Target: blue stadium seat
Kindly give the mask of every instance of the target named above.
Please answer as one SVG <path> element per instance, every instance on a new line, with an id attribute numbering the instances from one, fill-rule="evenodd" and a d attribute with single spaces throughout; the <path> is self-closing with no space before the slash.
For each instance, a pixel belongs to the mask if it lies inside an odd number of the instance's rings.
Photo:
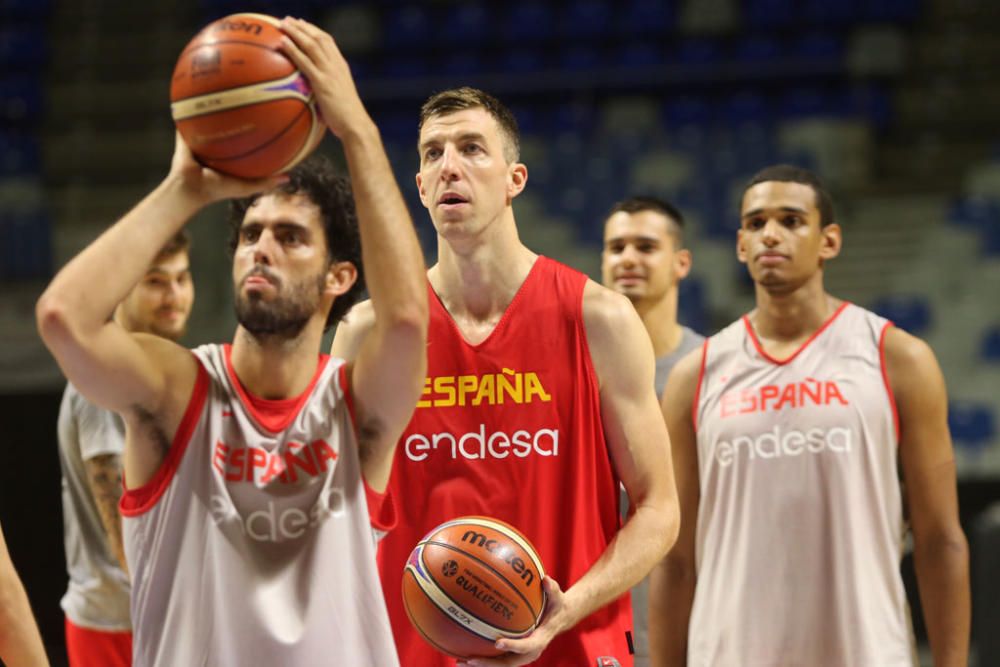
<path id="1" fill-rule="evenodd" d="M 417 78 L 426 77 L 431 74 L 430 64 L 427 58 L 416 54 L 405 54 L 407 55 L 387 59 L 383 66 L 383 75 L 390 78 Z"/>
<path id="2" fill-rule="evenodd" d="M 560 69 L 565 70 L 579 72 L 588 72 L 601 67 L 604 62 L 601 52 L 596 47 L 588 45 L 576 45 L 565 47 L 558 52 L 556 64 Z"/>
<path id="3" fill-rule="evenodd" d="M 686 66 L 700 66 L 716 64 L 724 60 L 724 53 L 721 45 L 717 40 L 702 38 L 689 38 L 681 41 L 674 50 L 674 58 L 679 65 Z"/>
<path id="4" fill-rule="evenodd" d="M 1000 325 L 994 325 L 986 330 L 983 335 L 980 347 L 980 357 L 990 363 L 1000 364 Z"/>
<path id="5" fill-rule="evenodd" d="M 42 86 L 38 78 L 22 75 L 17 75 L 0 79 L 0 122 L 5 122 L 9 124 L 26 126 L 31 125 L 38 120 L 43 106 Z"/>
<path id="6" fill-rule="evenodd" d="M 461 4 L 448 11 L 446 20 L 442 21 L 441 27 L 438 31 L 446 31 L 449 42 L 459 44 L 480 45 L 491 41 L 492 33 L 491 27 L 493 20 L 488 6 L 482 2 Z"/>
<path id="7" fill-rule="evenodd" d="M 51 0 L 0 0 L 0 19 L 4 24 L 9 20 L 19 19 L 22 20 L 43 20 L 49 15 L 51 7 Z"/>
<path id="8" fill-rule="evenodd" d="M 882 316 L 894 322 L 896 326 L 912 334 L 919 334 L 927 329 L 931 322 L 932 316 L 930 303 L 925 297 L 917 295 L 893 294 L 881 297 L 870 306 L 872 310 Z"/>
<path id="9" fill-rule="evenodd" d="M 51 220 L 43 210 L 25 213 L 0 215 L 0 278 L 8 280 L 25 280 L 44 279 L 50 277 L 52 272 Z"/>
<path id="10" fill-rule="evenodd" d="M 430 42 L 432 33 L 431 21 L 427 10 L 418 5 L 408 5 L 388 10 L 383 25 L 384 42 L 389 49 L 395 49 L 401 47 L 409 47 L 424 46 Z"/>
<path id="11" fill-rule="evenodd" d="M 617 50 L 614 59 L 616 65 L 625 68 L 641 68 L 652 67 L 665 64 L 667 60 L 667 55 L 665 49 L 659 42 L 642 40 L 636 41 L 630 40 L 624 44 Z"/>
<path id="12" fill-rule="evenodd" d="M 570 132 L 582 135 L 588 134 L 593 130 L 596 120 L 595 105 L 572 102 L 566 103 L 558 104 L 552 109 L 551 117 L 554 130 Z"/>
<path id="13" fill-rule="evenodd" d="M 863 18 L 867 20 L 900 23 L 912 22 L 920 16 L 920 0 L 868 0 L 861 4 Z"/>
<path id="14" fill-rule="evenodd" d="M 576 0 L 566 6 L 564 15 L 560 17 L 560 31 L 564 37 L 571 39 L 590 39 L 599 37 L 609 31 L 612 25 L 612 12 L 608 3 L 603 0 Z"/>
<path id="15" fill-rule="evenodd" d="M 29 26 L 11 26 L 0 29 L 0 68 L 9 72 L 21 70 L 36 71 L 45 64 L 48 54 L 46 33 L 41 27 Z"/>
<path id="16" fill-rule="evenodd" d="M 777 63 L 782 61 L 785 57 L 785 51 L 780 41 L 774 38 L 758 35 L 751 35 L 738 40 L 733 48 L 732 55 L 737 62 L 748 64 Z"/>
<path id="17" fill-rule="evenodd" d="M 845 52 L 844 39 L 838 35 L 827 32 L 810 32 L 796 40 L 792 50 L 791 57 L 808 62 L 838 64 L 843 61 Z"/>
<path id="18" fill-rule="evenodd" d="M 859 22 L 863 19 L 862 10 L 863 1 L 859 0 L 805 0 L 802 4 L 801 11 L 802 19 L 810 25 L 827 27 L 833 25 L 848 26 Z"/>
<path id="19" fill-rule="evenodd" d="M 696 332 L 706 334 L 709 326 L 709 319 L 706 304 L 705 287 L 702 281 L 698 277 L 689 275 L 686 279 L 679 283 L 678 310 L 678 318 L 681 323 L 691 328 Z"/>
<path id="20" fill-rule="evenodd" d="M 885 130 L 888 126 L 891 119 L 892 109 L 890 96 L 883 86 L 876 84 L 853 85 L 844 98 L 850 110 L 852 116 L 865 118 L 878 130 Z"/>
<path id="21" fill-rule="evenodd" d="M 502 53 L 497 60 L 497 70 L 502 73 L 511 74 L 533 74 L 546 69 L 545 59 L 539 49 L 515 47 Z"/>
<path id="22" fill-rule="evenodd" d="M 443 74 L 463 80 L 463 84 L 469 84 L 472 78 L 480 76 L 484 70 L 483 59 L 478 53 L 465 51 L 458 51 L 446 55 L 443 60 L 441 70 Z"/>
<path id="23" fill-rule="evenodd" d="M 951 401 L 949 405 L 948 423 L 953 440 L 959 445 L 974 449 L 980 449 L 990 445 L 997 435 L 995 415 L 989 405 L 971 402 Z"/>
<path id="24" fill-rule="evenodd" d="M 556 19 L 549 4 L 535 0 L 520 0 L 506 9 L 506 22 L 504 26 L 504 36 L 515 43 L 545 41 L 552 37 L 553 28 L 556 24 Z"/>
<path id="25" fill-rule="evenodd" d="M 30 134 L 7 132 L 0 131 L 0 178 L 7 177 L 39 174 L 41 170 L 40 157 L 40 152 L 37 139 Z"/>
<path id="26" fill-rule="evenodd" d="M 671 2 L 664 0 L 628 0 L 616 5 L 617 27 L 619 33 L 626 36 L 645 35 L 661 36 L 671 28 L 674 22 L 675 10 Z"/>
<path id="27" fill-rule="evenodd" d="M 750 27 L 755 29 L 762 28 L 768 29 L 777 28 L 783 28 L 791 26 L 798 20 L 795 11 L 796 3 L 791 0 L 747 0 L 744 5 L 744 22 Z"/>
<path id="28" fill-rule="evenodd" d="M 950 205 L 948 211 L 948 222 L 955 225 L 979 232 L 981 232 L 990 226 L 1000 225 L 1000 205 L 992 199 L 984 197 L 964 197 L 954 200 Z"/>
<path id="29" fill-rule="evenodd" d="M 682 94 L 668 97 L 664 106 L 664 114 L 668 128 L 676 127 L 684 125 L 711 125 L 713 118 L 714 108 L 706 97 Z"/>
<path id="30" fill-rule="evenodd" d="M 816 86 L 798 86 L 787 89 L 780 97 L 780 101 L 775 110 L 782 118 L 793 120 L 808 117 L 832 115 L 832 111 L 836 101 L 826 89 Z"/>

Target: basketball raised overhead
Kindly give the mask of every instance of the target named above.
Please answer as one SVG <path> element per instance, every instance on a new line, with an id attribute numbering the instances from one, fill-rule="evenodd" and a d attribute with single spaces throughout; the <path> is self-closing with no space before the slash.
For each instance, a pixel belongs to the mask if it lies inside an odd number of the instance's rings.
<path id="1" fill-rule="evenodd" d="M 231 15 L 213 22 L 196 35 L 180 55 L 171 80 L 171 113 L 177 128 L 199 161 L 210 168 L 242 178 L 259 178 L 286 171 L 303 159 L 318 145 L 326 128 L 320 119 L 309 82 L 279 49 L 283 34 L 278 19 L 267 15 L 245 13 Z"/>

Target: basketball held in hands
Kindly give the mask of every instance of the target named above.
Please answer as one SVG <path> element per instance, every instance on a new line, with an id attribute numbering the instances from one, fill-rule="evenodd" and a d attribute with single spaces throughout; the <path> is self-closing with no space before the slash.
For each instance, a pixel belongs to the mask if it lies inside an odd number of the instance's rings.
<path id="1" fill-rule="evenodd" d="M 283 33 L 277 18 L 260 14 L 243 13 L 231 15 L 211 23 L 193 38 L 180 55 L 171 80 L 171 113 L 178 130 L 200 163 L 215 170 L 245 179 L 257 179 L 286 171 L 310 154 L 319 144 L 326 129 L 320 117 L 309 82 L 279 48 Z"/>
<path id="2" fill-rule="evenodd" d="M 425 536 L 411 553 L 403 574 L 403 594 L 406 611 L 411 621 L 423 638 L 440 651 L 456 657 L 496 656 L 502 653 L 494 645 L 499 638 L 522 638 L 537 627 L 546 603 L 542 584 L 545 575 L 541 561 L 528 539 L 510 525 L 489 517 L 467 516 L 440 525 Z"/>

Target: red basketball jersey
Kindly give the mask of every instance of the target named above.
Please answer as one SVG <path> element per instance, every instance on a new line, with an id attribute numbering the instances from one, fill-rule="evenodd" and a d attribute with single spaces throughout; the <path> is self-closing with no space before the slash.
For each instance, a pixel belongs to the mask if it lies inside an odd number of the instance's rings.
<path id="1" fill-rule="evenodd" d="M 583 325 L 582 300 L 587 276 L 540 256 L 493 332 L 479 345 L 469 345 L 431 289 L 427 379 L 413 418 L 398 444 L 390 485 L 398 510 L 398 526 L 381 541 L 378 553 L 379 571 L 402 666 L 453 666 L 455 661 L 431 648 L 411 625 L 402 602 L 401 583 L 407 556 L 422 537 L 440 523 L 464 515 L 487 515 L 512 524 L 535 545 L 548 574 L 565 590 L 583 576 L 604 551 L 619 529 L 619 482 L 605 442 L 597 383 Z M 598 665 L 601 658 L 615 658 L 623 666 L 632 664 L 626 632 L 631 630 L 631 609 L 627 593 L 554 640 L 535 665 Z"/>

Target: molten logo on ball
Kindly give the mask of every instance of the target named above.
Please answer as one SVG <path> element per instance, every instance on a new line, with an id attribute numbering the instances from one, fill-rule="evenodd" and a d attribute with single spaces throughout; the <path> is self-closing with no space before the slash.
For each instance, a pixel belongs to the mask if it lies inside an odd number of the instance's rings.
<path id="1" fill-rule="evenodd" d="M 442 568 L 442 572 L 445 576 L 449 577 L 453 576 L 457 573 L 458 569 L 458 564 L 454 560 L 450 560 L 445 563 Z"/>
<path id="2" fill-rule="evenodd" d="M 509 549 L 502 549 L 496 539 L 488 539 L 486 535 L 475 531 L 469 530 L 462 535 L 461 540 L 478 546 L 498 556 L 514 570 L 528 585 L 532 584 L 535 578 L 535 574 L 525 563 L 520 557 L 514 555 L 513 551 Z"/>

